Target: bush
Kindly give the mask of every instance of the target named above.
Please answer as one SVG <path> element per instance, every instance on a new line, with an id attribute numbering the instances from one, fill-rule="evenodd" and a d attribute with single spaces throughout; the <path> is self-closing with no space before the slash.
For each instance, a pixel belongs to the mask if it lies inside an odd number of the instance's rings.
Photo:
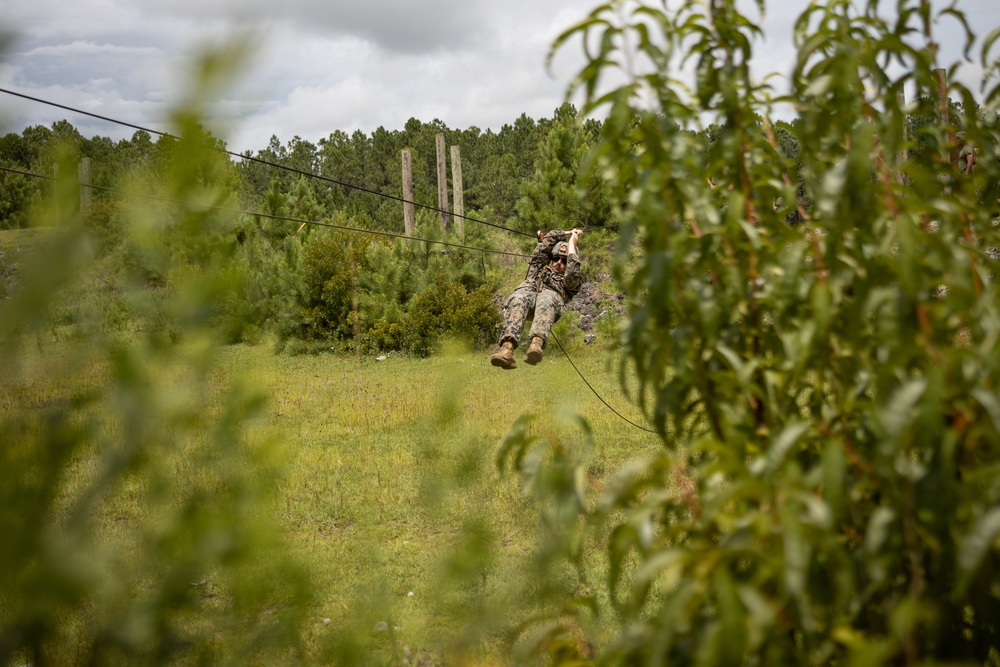
<path id="1" fill-rule="evenodd" d="M 304 250 L 302 261 L 304 290 L 303 319 L 300 335 L 305 338 L 347 339 L 355 334 L 356 316 L 351 315 L 358 309 L 359 291 L 359 274 L 369 271 L 367 249 L 371 241 L 369 236 L 340 231 L 327 231 L 312 235 Z"/>
<path id="2" fill-rule="evenodd" d="M 597 156 L 621 203 L 620 279 L 633 241 L 642 246 L 636 271 L 621 283 L 630 311 L 622 349 L 638 380 L 638 403 L 662 439 L 662 452 L 622 468 L 595 499 L 578 482 L 588 472 L 571 447 L 552 442 L 553 466 L 537 466 L 547 445 L 518 424 L 505 443 L 501 460 L 521 461 L 527 486 L 549 500 L 552 533 L 564 559 L 584 573 L 591 539 L 603 547 L 608 569 L 604 581 L 582 581 L 535 634 L 534 648 L 556 664 L 579 664 L 593 655 L 600 664 L 769 665 L 995 664 L 1000 648 L 1000 366 L 1000 295 L 988 249 L 1000 246 L 1000 229 L 991 225 L 1000 162 L 983 160 L 970 179 L 949 164 L 954 129 L 937 120 L 920 137 L 931 160 L 897 163 L 897 156 L 914 145 L 896 92 L 913 86 L 920 98 L 936 95 L 935 43 L 911 37 L 931 34 L 929 0 L 905 0 L 890 19 L 847 2 L 813 3 L 798 20 L 791 97 L 802 115 L 794 126 L 803 182 L 813 204 L 802 224 L 791 226 L 770 201 L 794 201 L 797 187 L 770 129 L 770 91 L 755 84 L 749 69 L 757 28 L 732 0 L 690 2 L 668 11 L 631 3 L 606 4 L 562 37 L 598 45 L 580 77 L 590 113 L 613 101 Z M 968 112 L 957 122 L 974 138 L 997 134 L 996 32 L 980 63 L 992 77 L 986 113 Z M 625 61 L 648 67 L 620 89 L 607 92 L 595 84 L 605 68 Z M 705 166 L 690 128 L 717 119 L 720 133 Z M 684 176 L 706 169 L 734 177 L 724 203 L 705 181 Z M 689 94 L 672 68 L 682 54 L 696 67 L 696 88 Z M 977 108 L 971 91 L 952 83 L 966 110 Z M 897 60 L 914 64 L 912 72 L 886 68 Z M 566 641 L 582 627 L 586 642 Z"/>
<path id="3" fill-rule="evenodd" d="M 232 342 L 257 340 L 267 332 L 273 332 L 282 340 L 301 335 L 304 326 L 303 303 L 305 291 L 302 267 L 303 247 L 298 235 L 290 234 L 280 237 L 260 228 L 255 220 L 238 234 L 238 241 L 234 254 L 235 263 L 243 277 L 241 290 L 227 298 L 224 310 L 234 324 Z"/>
<path id="4" fill-rule="evenodd" d="M 478 347 L 485 348 L 492 342 L 499 319 L 499 315 L 491 298 L 491 291 L 483 286 L 469 293 L 461 284 L 447 280 L 444 274 L 440 272 L 434 275 L 433 281 L 412 300 L 401 328 L 401 338 L 406 347 L 406 351 L 422 356 L 429 355 L 445 336 L 461 338 Z"/>
<path id="5" fill-rule="evenodd" d="M 410 349 L 411 345 L 407 336 L 408 328 L 403 320 L 390 322 L 383 316 L 372 324 L 366 332 L 362 335 L 361 348 L 363 352 L 372 353 L 383 351 L 401 351 Z"/>
<path id="6" fill-rule="evenodd" d="M 236 286 L 216 219 L 195 213 L 207 190 L 189 177 L 212 170 L 196 154 L 179 156 L 163 179 L 183 204 L 160 218 L 161 211 L 129 212 L 129 227 L 140 237 L 142 255 L 168 284 L 153 295 L 147 282 L 116 279 L 123 274 L 96 255 L 93 239 L 77 216 L 63 216 L 65 226 L 22 267 L 18 289 L 0 304 L 0 430 L 5 435 L 0 460 L 0 664 L 281 664 L 300 647 L 310 593 L 302 566 L 294 562 L 273 523 L 274 511 L 269 495 L 279 485 L 280 453 L 275 440 L 260 431 L 266 398 L 247 382 L 221 380 L 229 375 L 216 358 L 218 303 Z M 148 324 L 160 312 L 165 321 L 124 336 L 105 328 L 106 321 L 78 315 L 89 307 L 70 308 L 78 339 L 54 351 L 34 349 L 52 326 L 52 313 L 63 294 L 109 268 L 111 293 L 119 292 Z M 198 81 L 184 112 L 176 115 L 184 134 L 193 129 L 201 103 L 219 94 L 207 81 Z M 215 53 L 193 69 L 210 81 L 227 77 L 217 69 L 233 62 L 232 53 Z M 173 337 L 184 338 L 186 345 L 171 345 Z M 74 210 L 63 200 L 61 211 Z"/>
<path id="7" fill-rule="evenodd" d="M 120 206 L 116 202 L 100 199 L 91 202 L 90 207 L 81 214 L 83 228 L 89 232 L 96 240 L 101 250 L 105 252 L 121 243 L 123 238 Z"/>

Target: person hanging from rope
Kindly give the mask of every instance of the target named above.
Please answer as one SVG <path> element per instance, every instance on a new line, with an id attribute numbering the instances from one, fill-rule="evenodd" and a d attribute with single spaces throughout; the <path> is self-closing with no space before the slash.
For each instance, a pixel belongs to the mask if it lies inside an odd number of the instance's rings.
<path id="1" fill-rule="evenodd" d="M 491 357 L 491 365 L 507 370 L 517 368 L 514 352 L 518 345 L 526 318 L 531 315 L 533 320 L 529 333 L 530 343 L 524 361 L 533 366 L 541 361 L 552 325 L 559 319 L 563 305 L 574 297 L 581 287 L 580 262 L 577 245 L 581 229 L 573 229 L 569 231 L 553 230 L 545 234 L 538 232 L 539 242 L 531 256 L 525 280 L 510 294 L 501 311 L 504 323 L 499 342 L 499 349 Z"/>
<path id="2" fill-rule="evenodd" d="M 966 141 L 966 134 L 963 130 L 957 133 L 957 139 L 962 145 L 958 152 L 958 157 L 957 162 L 959 170 L 963 175 L 969 175 L 975 170 L 978 148 L 970 141 Z"/>

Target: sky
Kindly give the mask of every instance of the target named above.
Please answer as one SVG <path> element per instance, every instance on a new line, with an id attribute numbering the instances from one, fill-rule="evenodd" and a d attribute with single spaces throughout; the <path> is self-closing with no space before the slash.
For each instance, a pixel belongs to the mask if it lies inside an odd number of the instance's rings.
<path id="1" fill-rule="evenodd" d="M 2 10 L 4 39 L 0 39 L 0 87 L 155 130 L 170 131 L 167 114 L 189 88 L 195 57 L 207 44 L 219 44 L 237 34 L 248 35 L 253 49 L 238 78 L 215 98 L 207 126 L 233 150 L 259 150 L 275 135 L 284 144 L 295 137 L 316 142 L 336 131 L 371 133 L 375 128 L 402 129 L 408 119 L 440 120 L 451 129 L 498 129 L 525 113 L 534 119 L 549 117 L 565 99 L 566 88 L 582 64 L 581 45 L 573 42 L 558 52 L 550 69 L 544 64 L 553 40 L 600 3 L 596 0 L 159 0 L 8 0 Z M 135 130 L 0 93 L 0 133 L 19 132 L 25 127 L 67 119 L 85 136 L 130 137 Z M 754 72 L 788 74 L 794 58 L 790 27 L 808 0 L 772 0 L 763 22 L 766 39 L 755 48 Z M 1000 26 L 1000 3 L 995 0 L 956 0 L 980 38 Z M 960 60 L 958 23 L 947 21 L 937 30 L 942 66 Z M 983 71 L 974 63 L 964 63 L 959 74 L 965 84 L 977 91 Z"/>

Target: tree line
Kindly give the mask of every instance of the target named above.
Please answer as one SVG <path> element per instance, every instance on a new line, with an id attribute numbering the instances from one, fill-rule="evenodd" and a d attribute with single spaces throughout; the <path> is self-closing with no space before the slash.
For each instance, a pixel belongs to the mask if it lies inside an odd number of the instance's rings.
<path id="1" fill-rule="evenodd" d="M 524 114 L 496 131 L 477 128 L 451 129 L 438 119 L 426 123 L 412 117 L 400 130 L 377 129 L 370 134 L 337 130 L 315 143 L 296 136 L 285 142 L 273 134 L 266 147 L 243 155 L 290 169 L 277 169 L 253 160 L 235 160 L 231 166 L 234 189 L 243 207 L 271 214 L 321 217 L 338 210 L 368 229 L 401 230 L 398 203 L 371 192 L 397 197 L 402 193 L 400 153 L 404 148 L 413 151 L 414 201 L 435 208 L 437 187 L 435 136 L 444 133 L 447 144 L 460 146 L 463 161 L 466 208 L 488 221 L 520 230 L 548 229 L 572 224 L 593 227 L 608 226 L 611 201 L 597 172 L 587 168 L 587 157 L 602 132 L 603 120 L 581 118 L 573 104 L 565 103 L 549 118 L 534 119 Z M 92 184 L 98 187 L 114 188 L 139 169 L 154 178 L 176 151 L 173 136 L 152 137 L 147 131 L 137 130 L 130 139 L 116 141 L 104 136 L 83 137 L 68 120 L 60 120 L 48 127 L 37 125 L 0 137 L 0 166 L 51 176 L 53 165 L 62 162 L 72 165 L 85 156 L 93 162 Z M 31 211 L 49 192 L 44 181 L 3 171 L 0 184 L 5 194 L 0 203 L 0 230 L 25 227 Z M 905 118 L 914 142 L 909 158 L 925 164 L 939 158 L 928 149 L 940 110 L 933 96 L 920 97 Z M 801 181 L 800 143 L 801 119 L 777 120 L 772 128 L 780 154 L 794 180 Z M 714 122 L 700 131 L 684 130 L 691 135 L 705 169 L 691 176 L 708 176 L 708 166 L 727 127 Z M 949 100 L 950 117 L 957 119 L 960 130 L 969 114 L 982 118 L 987 112 L 973 100 Z M 190 138 L 224 149 L 226 144 L 199 128 L 203 136 Z M 749 120 L 759 133 L 764 131 L 764 119 L 758 115 Z M 347 185 L 336 185 L 295 172 L 318 175 Z M 97 191 L 94 198 L 114 200 L 114 193 Z"/>
<path id="2" fill-rule="evenodd" d="M 109 325 L 126 328 L 133 319 L 120 295 L 125 277 L 136 273 L 154 289 L 171 282 L 143 259 L 130 231 L 135 219 L 124 192 L 170 198 L 168 173 L 190 160 L 192 151 L 206 152 L 199 169 L 185 174 L 190 186 L 212 189 L 212 203 L 243 212 L 230 218 L 214 242 L 231 246 L 237 264 L 246 275 L 241 296 L 219 305 L 231 341 L 252 340 L 274 333 L 288 350 L 327 349 L 331 346 L 374 352 L 401 351 L 427 355 L 444 335 L 464 337 L 482 348 L 492 343 L 498 325 L 494 297 L 506 275 L 497 269 L 512 263 L 464 249 L 442 253 L 430 246 L 305 225 L 294 220 L 377 231 L 402 232 L 400 151 L 411 150 L 415 201 L 423 206 L 417 219 L 419 237 L 444 241 L 437 214 L 436 135 L 461 148 L 466 209 L 473 218 L 525 233 L 556 228 L 613 226 L 614 211 L 623 207 L 592 155 L 607 122 L 584 117 L 568 102 L 555 110 L 552 118 L 533 119 L 524 114 L 499 130 L 451 129 L 438 119 L 428 123 L 411 118 L 400 131 L 380 127 L 370 134 L 335 131 L 315 144 L 296 136 L 284 143 L 273 135 L 267 146 L 236 159 L 224 143 L 198 124 L 175 136 L 136 131 L 130 139 L 85 138 L 66 120 L 0 136 L 0 165 L 16 171 L 0 171 L 0 228 L 19 228 L 50 202 L 53 190 L 49 181 L 15 172 L 49 175 L 61 164 L 62 182 L 72 181 L 80 158 L 91 159 L 92 202 L 83 218 L 115 265 L 104 285 Z M 751 133 L 774 143 L 769 158 L 788 175 L 791 191 L 781 194 L 756 187 L 750 194 L 759 206 L 765 196 L 788 224 L 799 224 L 813 207 L 809 168 L 803 161 L 803 120 L 768 122 L 754 111 L 746 121 Z M 723 158 L 733 135 L 727 122 L 713 123 L 701 129 L 683 128 L 664 113 L 660 119 L 683 137 L 693 159 L 683 166 L 683 177 L 709 184 L 716 207 L 725 211 L 733 186 L 741 186 L 737 170 Z M 915 164 L 933 165 L 942 158 L 931 146 L 940 110 L 930 95 L 919 98 L 906 115 L 907 130 L 914 139 L 907 158 Z M 530 252 L 530 241 L 471 221 L 458 241 L 491 250 Z M 963 127 L 969 114 L 980 120 L 986 113 L 971 101 L 950 102 L 951 116 Z M 69 305 L 62 320 L 70 324 L 78 319 Z M 170 206 L 151 200 L 144 205 Z"/>
<path id="3" fill-rule="evenodd" d="M 587 156 L 602 132 L 602 120 L 580 118 L 574 105 L 567 103 L 555 110 L 552 118 L 534 119 L 525 114 L 496 131 L 477 128 L 451 129 L 438 119 L 426 123 L 411 117 L 400 131 L 378 128 L 370 134 L 337 130 L 315 143 L 296 136 L 284 143 L 273 134 L 264 148 L 244 153 L 250 159 L 233 161 L 230 177 L 242 207 L 270 214 L 322 218 L 326 212 L 338 211 L 367 229 L 400 230 L 398 202 L 377 195 L 401 196 L 400 152 L 407 148 L 413 152 L 414 202 L 435 208 L 437 187 L 435 136 L 443 133 L 448 144 L 461 147 L 464 170 L 466 207 L 480 218 L 523 231 L 574 225 L 592 227 L 607 226 L 612 203 L 595 169 L 587 169 Z M 155 176 L 175 152 L 175 138 L 167 134 L 154 139 L 147 131 L 137 130 L 130 139 L 116 141 L 103 136 L 84 137 L 69 121 L 61 120 L 48 127 L 37 125 L 0 137 L 0 166 L 50 176 L 54 164 L 65 163 L 72 170 L 79 158 L 89 157 L 93 163 L 92 185 L 113 189 L 138 170 L 149 174 L 155 186 Z M 1 172 L 0 184 L 5 194 L 0 203 L 0 230 L 25 227 L 33 207 L 37 207 L 49 192 L 44 181 L 14 173 Z M 941 158 L 928 149 L 940 110 L 933 96 L 920 97 L 906 116 L 906 125 L 914 141 L 908 158 L 927 165 Z M 771 127 L 780 157 L 796 184 L 803 181 L 800 157 L 801 118 L 777 121 Z M 690 135 L 704 169 L 690 176 L 726 180 L 726 174 L 708 173 L 726 130 L 725 124 L 713 123 L 699 131 L 683 130 Z M 960 130 L 969 114 L 987 122 L 987 112 L 973 100 L 948 100 L 949 110 Z M 198 127 L 199 137 L 186 137 L 225 149 L 226 144 Z M 764 133 L 764 119 L 757 115 L 749 120 L 757 132 Z M 96 190 L 96 200 L 115 200 L 114 192 Z M 799 198 L 808 210 L 812 198 L 800 187 Z M 275 169 L 262 161 L 288 168 Z"/>
<path id="4" fill-rule="evenodd" d="M 109 257 L 118 257 L 107 288 L 111 325 L 129 327 L 129 311 L 114 295 L 133 272 L 153 288 L 166 287 L 170 279 L 144 260 L 135 240 L 134 192 L 149 197 L 141 206 L 169 209 L 173 188 L 166 175 L 191 162 L 192 153 L 204 153 L 197 169 L 184 174 L 187 185 L 212 191 L 211 204 L 243 212 L 227 219 L 225 228 L 205 235 L 231 247 L 235 263 L 246 273 L 243 296 L 221 305 L 233 340 L 254 339 L 271 332 L 293 349 L 328 348 L 331 343 L 373 351 L 399 350 L 426 355 L 442 335 L 458 335 L 485 347 L 492 339 L 497 317 L 491 299 L 503 276 L 494 270 L 498 261 L 491 256 L 459 249 L 440 253 L 440 247 L 329 229 L 322 225 L 402 233 L 400 152 L 411 150 L 415 201 L 426 208 L 419 208 L 417 236 L 443 242 L 437 213 L 436 134 L 461 147 L 466 210 L 495 227 L 470 223 L 453 244 L 523 252 L 528 230 L 579 225 L 604 226 L 611 209 L 596 177 L 581 167 L 597 139 L 601 124 L 581 119 L 569 104 L 556 109 L 553 117 L 535 120 L 524 114 L 498 131 L 451 130 L 438 120 L 427 124 L 411 118 L 402 130 L 377 129 L 369 135 L 337 131 L 315 144 L 296 136 L 285 144 L 273 136 L 266 147 L 235 160 L 223 143 L 199 125 L 155 139 L 142 129 L 126 140 L 82 136 L 67 120 L 0 137 L 0 165 L 15 170 L 0 172 L 0 184 L 5 194 L 0 212 L 0 228 L 20 228 L 50 205 L 54 186 L 49 180 L 15 172 L 51 176 L 54 164 L 72 189 L 78 160 L 91 159 L 92 202 L 82 217 Z M 523 233 L 519 236 L 495 229 L 503 224 Z M 64 322 L 77 319 L 67 311 Z"/>
<path id="5" fill-rule="evenodd" d="M 377 129 L 370 134 L 337 130 L 315 143 L 296 136 L 285 142 L 273 135 L 265 147 L 244 155 L 294 170 L 276 169 L 252 160 L 235 160 L 232 166 L 241 202 L 251 209 L 270 212 L 314 207 L 309 212 L 339 210 L 371 229 L 400 230 L 398 204 L 364 190 L 400 197 L 401 189 L 400 151 L 412 150 L 416 203 L 435 207 L 437 189 L 435 136 L 443 133 L 448 144 L 461 147 L 466 206 L 498 224 L 516 224 L 525 229 L 551 215 L 571 215 L 598 227 L 606 222 L 607 211 L 599 201 L 569 204 L 566 190 L 572 193 L 577 169 L 599 134 L 600 122 L 579 119 L 574 106 L 566 104 L 555 110 L 553 118 L 534 119 L 525 114 L 496 131 L 477 128 L 449 129 L 440 119 L 425 123 L 412 117 L 401 130 Z M 48 175 L 54 163 L 88 157 L 93 161 L 93 185 L 100 187 L 117 187 L 125 176 L 140 168 L 154 175 L 172 155 L 173 136 L 152 137 L 147 131 L 136 131 L 130 139 L 115 141 L 103 136 L 83 137 L 69 121 L 61 120 L 49 126 L 32 126 L 0 137 L 0 165 Z M 24 227 L 31 209 L 46 192 L 45 183 L 5 172 L 0 179 L 6 194 L 0 212 L 0 229 Z M 548 177 L 552 186 L 544 196 L 536 195 L 537 187 L 522 192 L 522 183 Z M 327 181 L 305 177 L 296 170 L 358 187 L 332 185 Z M 225 144 L 206 133 L 200 138 L 225 149 Z M 295 200 L 308 194 L 310 204 L 298 206 Z M 543 173 L 536 174 L 537 160 L 545 162 Z M 563 202 L 563 210 L 552 212 L 553 204 Z M 96 198 L 113 198 L 113 194 L 96 193 Z"/>

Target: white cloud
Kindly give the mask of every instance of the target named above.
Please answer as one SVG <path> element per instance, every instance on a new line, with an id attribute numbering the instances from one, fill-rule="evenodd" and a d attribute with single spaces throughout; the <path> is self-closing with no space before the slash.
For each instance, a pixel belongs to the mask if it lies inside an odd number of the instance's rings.
<path id="1" fill-rule="evenodd" d="M 571 0 L 422 0 L 160 0 L 154 3 L 147 0 L 31 0 L 5 6 L 5 25 L 20 31 L 19 38 L 0 61 L 0 85 L 57 102 L 160 130 L 169 109 L 187 90 L 198 45 L 215 42 L 248 29 L 256 30 L 258 50 L 236 86 L 220 92 L 213 109 L 234 150 L 263 148 L 272 134 L 285 142 L 296 135 L 315 142 L 336 130 L 370 132 L 379 126 L 399 130 L 410 117 L 425 121 L 439 119 L 452 128 L 498 128 L 525 113 L 534 118 L 547 117 L 562 102 L 568 82 L 581 65 L 581 45 L 569 44 L 556 55 L 550 75 L 543 65 L 553 39 L 597 5 Z M 795 54 L 790 37 L 791 25 L 806 0 L 786 0 L 771 5 L 764 21 L 766 40 L 755 44 L 755 72 L 789 74 Z M 0 97 L 0 118 L 8 119 L 3 131 L 66 118 L 83 131 L 117 138 L 131 136 L 132 130 L 73 116 L 70 112 Z M 958 0 L 980 34 L 1000 24 L 995 0 Z M 935 37 L 942 43 L 942 60 L 955 61 L 958 37 L 953 23 L 942 25 Z M 962 82 L 978 90 L 981 67 L 965 64 L 957 74 Z"/>
<path id="2" fill-rule="evenodd" d="M 22 53 L 14 54 L 19 57 L 28 58 L 43 56 L 68 58 L 73 57 L 102 56 L 107 55 L 117 57 L 146 57 L 158 55 L 159 50 L 151 47 L 136 47 L 124 46 L 106 43 L 101 44 L 91 41 L 78 40 L 67 44 L 60 44 L 39 46 Z"/>

